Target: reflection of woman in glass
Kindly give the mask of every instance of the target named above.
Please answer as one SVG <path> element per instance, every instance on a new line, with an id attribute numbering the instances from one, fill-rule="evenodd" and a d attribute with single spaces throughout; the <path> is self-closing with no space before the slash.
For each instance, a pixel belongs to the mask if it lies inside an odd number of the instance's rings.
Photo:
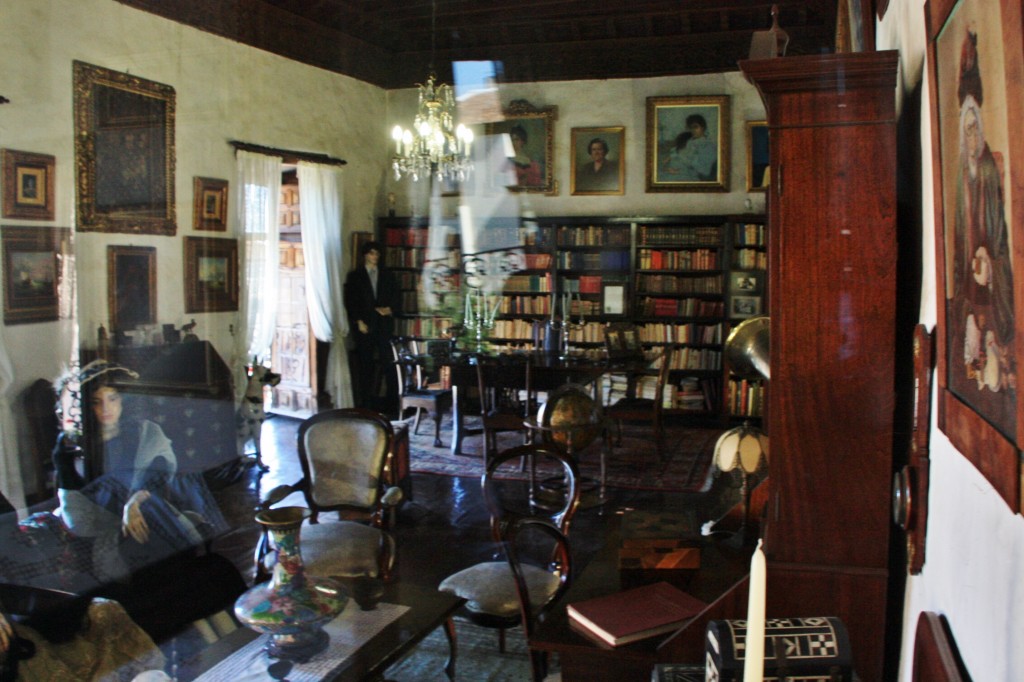
<path id="1" fill-rule="evenodd" d="M 513 147 L 514 155 L 509 160 L 516 174 L 518 186 L 538 186 L 543 185 L 542 170 L 539 163 L 529 157 L 525 150 L 528 140 L 528 136 L 524 127 L 518 124 L 511 127 L 509 134 Z"/>
<path id="2" fill-rule="evenodd" d="M 170 441 L 158 425 L 150 420 L 123 418 L 123 396 L 111 382 L 114 374 L 126 375 L 129 371 L 99 360 L 82 369 L 81 380 L 85 410 L 85 440 L 91 461 L 98 463 L 101 474 L 86 484 L 75 467 L 74 457 L 78 452 L 63 436 L 54 451 L 56 481 L 61 505 L 58 513 L 75 536 L 93 538 L 93 568 L 102 579 L 111 580 L 123 578 L 134 570 L 194 547 L 228 527 L 200 472 L 181 472 Z"/>
<path id="3" fill-rule="evenodd" d="M 962 327 L 963 357 L 967 378 L 975 380 L 978 388 L 999 391 L 1014 387 L 1015 381 L 1011 358 L 1014 333 L 1013 278 L 1003 200 L 1001 173 L 997 157 L 986 143 L 980 108 L 983 97 L 976 50 L 977 35 L 969 33 L 965 39 L 961 56 L 959 139 L 960 154 L 956 184 L 954 269 L 953 276 L 954 323 Z"/>

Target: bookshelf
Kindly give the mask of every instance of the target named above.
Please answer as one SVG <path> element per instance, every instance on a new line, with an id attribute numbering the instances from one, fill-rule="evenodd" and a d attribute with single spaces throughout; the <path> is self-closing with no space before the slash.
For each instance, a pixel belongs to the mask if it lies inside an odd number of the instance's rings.
<path id="1" fill-rule="evenodd" d="M 496 321 L 487 338 L 496 346 L 506 348 L 532 347 L 536 327 L 568 306 L 572 322 L 584 322 L 571 331 L 571 347 L 598 353 L 604 346 L 604 328 L 610 321 L 631 321 L 638 327 L 643 345 L 650 350 L 673 347 L 673 365 L 665 395 L 667 412 L 717 420 L 760 415 L 764 386 L 730 376 L 723 364 L 723 345 L 731 327 L 744 319 L 747 309 L 765 312 L 767 244 L 764 215 L 741 215 L 629 217 L 604 216 L 538 217 L 526 223 L 486 226 L 488 240 L 505 244 L 510 253 L 494 250 L 506 275 L 498 303 Z M 423 278 L 448 271 L 450 291 L 459 292 L 462 253 L 455 219 L 444 223 L 433 237 L 424 219 L 380 218 L 379 226 L 386 248 L 385 263 L 395 271 L 403 290 L 403 309 L 397 325 L 399 335 L 434 338 L 459 318 L 458 292 L 453 294 L 456 305 L 436 314 L 424 299 Z M 610 284 L 621 286 L 626 292 L 622 314 L 605 314 L 603 289 Z M 493 257 L 487 267 L 494 270 Z"/>

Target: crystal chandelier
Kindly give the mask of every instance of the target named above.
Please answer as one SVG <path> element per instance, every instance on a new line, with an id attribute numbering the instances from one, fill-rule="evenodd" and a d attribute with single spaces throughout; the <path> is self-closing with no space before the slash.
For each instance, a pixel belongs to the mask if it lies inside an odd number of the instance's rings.
<path id="1" fill-rule="evenodd" d="M 464 181 L 472 169 L 471 150 L 473 134 L 470 129 L 461 124 L 454 128 L 455 102 L 451 86 L 437 82 L 433 68 L 436 45 L 436 0 L 432 2 L 431 31 L 431 68 L 426 84 L 419 84 L 419 97 L 418 110 L 412 130 L 404 129 L 397 124 L 392 131 L 392 137 L 395 143 L 395 154 L 392 164 L 396 180 L 400 180 L 403 174 L 411 175 L 414 182 L 433 173 L 438 180 Z"/>
<path id="2" fill-rule="evenodd" d="M 400 180 L 403 174 L 411 175 L 415 182 L 433 172 L 439 181 L 446 179 L 464 181 L 472 168 L 471 147 L 474 135 L 470 129 L 461 124 L 454 128 L 455 102 L 451 86 L 435 83 L 435 75 L 431 71 L 426 84 L 419 84 L 419 104 L 412 130 L 396 125 L 392 131 L 392 137 L 395 143 L 395 154 L 392 164 L 396 180 Z"/>

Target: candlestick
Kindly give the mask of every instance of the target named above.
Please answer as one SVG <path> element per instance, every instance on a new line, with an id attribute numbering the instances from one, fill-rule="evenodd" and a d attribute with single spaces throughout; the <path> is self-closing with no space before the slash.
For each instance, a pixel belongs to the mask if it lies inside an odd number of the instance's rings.
<path id="1" fill-rule="evenodd" d="M 470 321 L 471 310 L 470 297 L 471 295 L 469 291 L 467 291 L 465 299 L 465 303 L 464 322 L 468 324 Z"/>
<path id="2" fill-rule="evenodd" d="M 766 559 L 762 547 L 763 541 L 759 540 L 752 556 L 749 580 L 749 592 L 743 682 L 763 682 L 765 637 L 766 566 Z"/>

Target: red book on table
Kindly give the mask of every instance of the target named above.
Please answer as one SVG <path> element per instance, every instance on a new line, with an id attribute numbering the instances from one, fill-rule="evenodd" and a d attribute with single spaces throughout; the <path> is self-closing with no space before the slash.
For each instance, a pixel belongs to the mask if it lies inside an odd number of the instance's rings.
<path id="1" fill-rule="evenodd" d="M 672 631 L 701 612 L 707 605 L 703 602 L 664 581 L 569 604 L 567 610 L 571 623 L 614 647 Z"/>

